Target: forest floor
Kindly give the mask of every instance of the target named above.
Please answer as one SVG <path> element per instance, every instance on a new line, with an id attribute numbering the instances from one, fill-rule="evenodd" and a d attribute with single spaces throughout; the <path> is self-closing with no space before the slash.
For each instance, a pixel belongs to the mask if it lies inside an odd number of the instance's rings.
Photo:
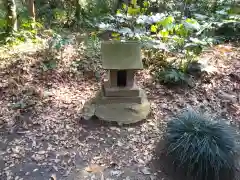
<path id="1" fill-rule="evenodd" d="M 0 179 L 7 180 L 46 180 L 50 178 L 60 180 L 114 180 L 152 180 L 156 179 L 165 180 L 177 180 L 166 165 L 161 167 L 161 159 L 157 160 L 156 156 L 167 121 L 186 108 L 190 107 L 204 112 L 218 118 L 224 118 L 239 129 L 240 121 L 240 47 L 233 44 L 216 45 L 204 52 L 200 57 L 202 61 L 207 61 L 210 65 L 212 72 L 205 80 L 197 80 L 195 88 L 171 88 L 155 83 L 149 74 L 148 70 L 139 71 L 137 78 L 138 83 L 147 93 L 151 106 L 151 113 L 145 121 L 131 126 L 121 126 L 106 123 L 95 120 L 84 120 L 81 116 L 81 110 L 84 104 L 99 90 L 101 82 L 99 78 L 104 71 L 99 70 L 98 75 L 95 74 L 99 67 L 94 65 L 95 61 L 91 59 L 86 59 L 82 53 L 70 46 L 66 48 L 57 67 L 44 72 L 44 61 L 51 57 L 48 52 L 40 47 L 32 48 L 28 46 L 1 50 L 0 59 Z M 73 71 L 72 66 L 73 62 L 84 62 L 82 66 L 91 68 L 83 70 Z"/>

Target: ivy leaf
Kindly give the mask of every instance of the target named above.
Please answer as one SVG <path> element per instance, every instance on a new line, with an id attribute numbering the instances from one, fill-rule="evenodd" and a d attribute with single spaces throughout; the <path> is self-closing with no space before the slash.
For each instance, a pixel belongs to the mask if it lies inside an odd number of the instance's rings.
<path id="1" fill-rule="evenodd" d="M 156 33 L 157 31 L 157 26 L 155 25 L 151 25 L 151 32 Z"/>

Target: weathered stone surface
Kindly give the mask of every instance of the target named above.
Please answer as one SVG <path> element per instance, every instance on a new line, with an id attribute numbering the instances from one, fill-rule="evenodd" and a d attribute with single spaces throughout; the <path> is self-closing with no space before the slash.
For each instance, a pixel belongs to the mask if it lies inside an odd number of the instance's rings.
<path id="1" fill-rule="evenodd" d="M 115 104 L 122 103 L 138 103 L 138 104 L 142 103 L 142 99 L 141 96 L 125 97 L 109 97 L 103 96 L 101 100 L 101 104 L 113 104 L 117 103 Z"/>
<path id="2" fill-rule="evenodd" d="M 104 85 L 103 89 L 104 91 L 104 95 L 108 97 L 130 97 L 139 96 L 140 92 L 140 88 L 139 87 L 135 85 L 131 87 L 125 86 L 127 87 L 110 87 L 108 84 L 108 82 L 105 82 Z"/>
<path id="3" fill-rule="evenodd" d="M 139 89 L 136 88 L 136 89 L 119 88 L 118 88 L 105 88 L 104 91 L 105 96 L 110 97 L 134 97 L 139 96 L 140 92 Z"/>
<path id="4" fill-rule="evenodd" d="M 92 101 L 90 101 L 84 104 L 84 106 L 81 113 L 82 113 L 82 117 L 86 120 L 89 120 L 94 116 L 95 112 L 95 103 L 92 99 Z"/>
<path id="5" fill-rule="evenodd" d="M 147 119 L 146 118 L 150 112 L 150 104 L 143 90 L 141 90 L 141 95 L 140 97 L 141 103 L 128 103 L 130 102 L 115 103 L 111 101 L 106 102 L 106 99 L 103 99 L 102 94 L 102 92 L 97 93 L 96 97 L 91 100 L 91 101 L 86 103 L 82 111 L 82 117 L 87 120 L 88 120 L 95 115 L 96 116 L 103 121 L 116 122 L 119 124 L 130 124 L 138 122 L 142 120 Z M 121 99 L 124 97 L 118 97 Z"/>
<path id="6" fill-rule="evenodd" d="M 145 119 L 148 115 L 150 111 L 150 104 L 144 92 L 142 90 L 141 97 L 141 103 L 101 103 L 101 101 L 98 101 L 98 103 L 96 103 L 95 111 L 95 115 L 100 119 L 105 121 L 109 121 L 116 122 L 119 124 L 129 124 L 138 122 Z"/>
<path id="7" fill-rule="evenodd" d="M 139 42 L 131 41 L 124 42 L 114 41 L 104 41 L 101 45 L 102 58 L 103 66 L 104 69 L 109 69 L 118 70 L 125 69 L 123 70 L 132 69 L 130 70 L 137 69 L 143 69 L 143 65 L 141 59 L 141 47 Z"/>

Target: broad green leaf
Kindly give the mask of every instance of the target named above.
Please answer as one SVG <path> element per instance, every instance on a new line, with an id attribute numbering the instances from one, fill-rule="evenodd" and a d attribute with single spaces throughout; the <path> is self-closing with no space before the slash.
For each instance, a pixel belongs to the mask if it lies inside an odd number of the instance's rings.
<path id="1" fill-rule="evenodd" d="M 181 37 L 186 37 L 188 34 L 187 28 L 186 30 L 184 25 L 183 27 L 183 24 L 179 24 L 174 27 L 176 34 L 180 36 Z"/>
<path id="2" fill-rule="evenodd" d="M 113 32 L 112 35 L 112 37 L 119 37 L 121 35 L 119 33 Z"/>
<path id="3" fill-rule="evenodd" d="M 132 7 L 128 7 L 127 13 L 131 15 L 132 14 L 134 14 L 134 9 Z"/>
<path id="4" fill-rule="evenodd" d="M 170 16 L 159 22 L 159 24 L 160 24 L 165 28 L 167 28 L 172 25 L 172 24 L 175 20 L 173 16 Z"/>
<path id="5" fill-rule="evenodd" d="M 199 23 L 194 19 L 191 19 L 189 18 L 185 20 L 184 25 L 188 30 L 199 30 L 201 27 Z"/>
<path id="6" fill-rule="evenodd" d="M 149 2 L 148 1 L 144 1 L 143 3 L 143 7 L 148 8 L 149 6 Z"/>
<path id="7" fill-rule="evenodd" d="M 137 5 L 137 0 L 131 0 L 131 4 L 135 6 Z"/>
<path id="8" fill-rule="evenodd" d="M 158 33 L 163 37 L 168 37 L 169 33 L 169 32 L 165 29 L 162 30 Z"/>
<path id="9" fill-rule="evenodd" d="M 152 32 L 156 33 L 157 31 L 157 26 L 155 25 L 151 25 L 151 32 Z"/>
<path id="10" fill-rule="evenodd" d="M 127 9 L 127 5 L 124 3 L 123 2 L 122 7 L 125 11 Z"/>

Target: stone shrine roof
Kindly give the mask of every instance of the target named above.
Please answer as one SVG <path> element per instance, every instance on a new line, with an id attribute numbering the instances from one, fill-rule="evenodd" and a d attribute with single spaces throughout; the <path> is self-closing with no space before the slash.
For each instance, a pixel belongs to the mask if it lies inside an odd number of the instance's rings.
<path id="1" fill-rule="evenodd" d="M 140 43 L 139 43 L 135 41 L 122 42 L 118 41 L 106 41 L 101 43 L 101 59 L 103 64 L 103 68 L 111 70 L 112 69 L 119 70 L 136 69 L 143 69 L 143 66 L 141 56 L 141 50 Z"/>

